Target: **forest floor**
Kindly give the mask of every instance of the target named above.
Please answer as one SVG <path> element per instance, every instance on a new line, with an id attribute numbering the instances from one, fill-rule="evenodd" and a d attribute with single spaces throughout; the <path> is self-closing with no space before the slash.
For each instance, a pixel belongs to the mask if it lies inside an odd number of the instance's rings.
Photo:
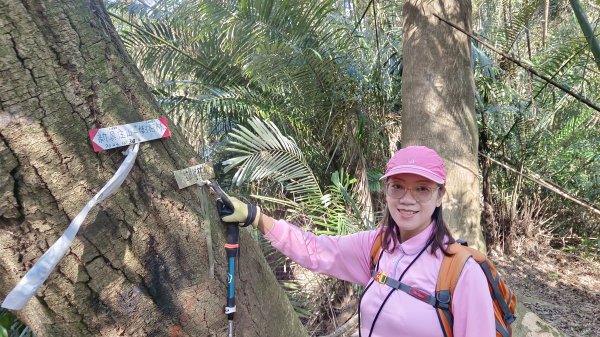
<path id="1" fill-rule="evenodd" d="M 549 248 L 541 253 L 537 257 L 519 256 L 500 256 L 492 253 L 491 258 L 503 278 L 512 289 L 513 287 L 518 295 L 518 301 L 567 336 L 574 337 L 587 336 L 599 336 L 600 326 L 600 263 L 591 261 L 573 254 Z"/>

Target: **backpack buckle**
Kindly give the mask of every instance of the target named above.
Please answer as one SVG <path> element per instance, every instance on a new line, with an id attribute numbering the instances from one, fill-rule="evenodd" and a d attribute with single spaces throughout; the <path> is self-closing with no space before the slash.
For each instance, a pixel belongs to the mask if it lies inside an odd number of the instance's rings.
<path id="1" fill-rule="evenodd" d="M 440 291 L 436 291 L 435 298 L 436 296 L 436 303 L 435 307 L 444 310 L 449 310 L 450 307 L 451 295 L 449 290 L 442 290 Z"/>
<path id="2" fill-rule="evenodd" d="M 387 278 L 388 278 L 386 274 L 385 273 L 380 271 L 376 274 L 375 279 L 378 283 L 382 284 L 386 284 Z"/>
<path id="3" fill-rule="evenodd" d="M 505 317 L 504 317 L 507 324 L 511 324 L 512 323 L 516 320 L 516 316 L 509 312 L 510 313 L 505 314 Z"/>

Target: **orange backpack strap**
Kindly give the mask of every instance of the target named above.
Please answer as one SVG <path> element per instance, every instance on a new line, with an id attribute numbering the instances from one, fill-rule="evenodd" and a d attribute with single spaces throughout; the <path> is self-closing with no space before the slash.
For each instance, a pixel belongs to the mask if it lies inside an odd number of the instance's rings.
<path id="1" fill-rule="evenodd" d="M 448 302 L 448 307 L 441 305 L 437 307 L 437 312 L 445 337 L 453 337 L 453 318 L 451 310 L 453 294 L 461 274 L 463 268 L 468 259 L 472 258 L 479 264 L 487 278 L 491 293 L 494 299 L 496 326 L 497 333 L 501 336 L 510 336 L 510 323 L 515 319 L 513 314 L 515 307 L 516 299 L 505 286 L 504 284 L 500 285 L 498 276 L 495 269 L 488 261 L 486 255 L 473 248 L 465 246 L 459 243 L 454 243 L 448 247 L 448 252 L 453 255 L 444 257 L 442 263 L 436 287 L 436 296 L 439 302 Z M 505 301 L 502 295 L 502 291 L 508 292 L 509 304 Z M 503 322 L 499 326 L 498 317 L 503 317 Z"/>
<path id="2" fill-rule="evenodd" d="M 459 243 L 455 243 L 448 246 L 447 250 L 451 255 L 443 258 L 436 286 L 436 297 L 439 304 L 436 308 L 439 320 L 445 337 L 453 337 L 453 317 L 451 312 L 452 304 L 452 296 L 463 268 L 466 262 L 473 254 L 472 249 L 468 247 L 464 246 Z"/>
<path id="3" fill-rule="evenodd" d="M 379 261 L 380 255 L 381 257 L 381 251 L 383 244 L 384 232 L 383 230 L 378 233 L 378 234 L 375 239 L 371 248 L 370 257 L 370 267 L 371 273 L 373 273 Z"/>
<path id="4" fill-rule="evenodd" d="M 437 282 L 436 290 L 454 290 L 460 276 L 462 269 L 469 257 L 473 255 L 471 248 L 462 245 L 458 243 L 455 243 L 448 246 L 447 251 L 451 256 L 444 256 L 441 266 Z"/>

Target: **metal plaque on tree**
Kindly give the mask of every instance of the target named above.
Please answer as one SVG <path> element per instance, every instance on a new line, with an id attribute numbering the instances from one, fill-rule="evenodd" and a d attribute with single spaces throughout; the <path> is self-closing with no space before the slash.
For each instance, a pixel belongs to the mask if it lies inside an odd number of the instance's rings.
<path id="1" fill-rule="evenodd" d="M 167 124 L 166 117 L 162 118 L 104 128 L 88 130 L 94 151 L 97 152 L 109 149 L 157 139 L 170 137 L 170 132 Z"/>
<path id="2" fill-rule="evenodd" d="M 208 162 L 183 169 L 182 170 L 174 171 L 175 178 L 180 189 L 196 184 L 202 184 L 209 180 L 213 179 L 215 176 L 213 167 L 212 163 Z"/>

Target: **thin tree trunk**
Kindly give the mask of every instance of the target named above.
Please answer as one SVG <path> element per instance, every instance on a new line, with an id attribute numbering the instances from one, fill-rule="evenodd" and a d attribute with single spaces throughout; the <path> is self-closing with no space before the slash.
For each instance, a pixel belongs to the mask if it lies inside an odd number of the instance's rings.
<path id="1" fill-rule="evenodd" d="M 403 57 L 405 66 L 402 81 L 402 146 L 417 144 L 427 145 L 437 150 L 446 161 L 448 174 L 447 185 L 447 193 L 443 203 L 445 219 L 456 237 L 468 240 L 470 244 L 481 249 L 485 247 L 480 227 L 480 200 L 479 171 L 477 161 L 478 137 L 474 106 L 474 81 L 472 75 L 470 43 L 467 36 L 442 22 L 431 14 L 435 13 L 471 31 L 471 1 L 423 1 L 413 0 L 405 2 L 403 11 L 404 21 Z"/>
<path id="2" fill-rule="evenodd" d="M 373 207 L 373 201 L 370 190 L 367 172 L 367 168 L 364 156 L 359 156 L 355 171 L 355 176 L 357 180 L 356 187 L 354 187 L 354 192 L 358 197 L 357 202 L 360 207 L 360 211 L 362 216 L 363 222 L 374 227 L 375 223 L 375 215 Z"/>
<path id="3" fill-rule="evenodd" d="M 94 154 L 86 134 L 89 129 L 157 118 L 162 114 L 119 40 L 101 1 L 28 1 L 0 0 L 0 299 L 4 297 L 44 251 L 59 237 L 73 218 L 113 174 L 123 158 L 118 149 Z M 227 278 L 223 229 L 218 221 L 212 198 L 197 188 L 179 191 L 171 172 L 185 167 L 194 153 L 179 130 L 172 126 L 171 139 L 142 144 L 134 167 L 119 191 L 90 212 L 73 245 L 46 283 L 17 315 L 32 329 L 36 336 L 224 336 L 227 324 L 223 309 L 225 303 Z M 251 237 L 243 230 L 236 320 L 237 336 L 306 336 L 305 332 Z M 215 253 L 215 276 L 210 278 L 208 255 L 212 248 Z M 213 238 L 205 237 L 209 227 Z"/>
<path id="4" fill-rule="evenodd" d="M 483 158 L 481 163 L 482 179 L 482 187 L 483 207 L 481 215 L 481 223 L 483 230 L 484 237 L 486 241 L 486 246 L 489 248 L 499 244 L 498 228 L 493 204 L 492 187 L 492 169 L 490 160 L 486 158 Z M 482 111 L 480 135 L 480 141 L 481 151 L 484 153 L 490 153 L 489 134 L 487 111 Z M 485 104 L 488 104 L 487 99 Z"/>
<path id="5" fill-rule="evenodd" d="M 542 41 L 542 45 L 544 49 L 546 47 L 548 30 L 549 9 L 549 6 L 550 0 L 545 0 L 544 4 L 543 21 Z"/>
<path id="6" fill-rule="evenodd" d="M 569 0 L 578 21 L 580 26 L 594 56 L 595 62 L 600 70 L 600 45 L 588 20 L 584 10 L 578 0 Z"/>
<path id="7" fill-rule="evenodd" d="M 531 114 L 529 118 L 528 117 L 528 122 L 534 122 L 536 119 L 537 111 L 537 107 L 534 96 L 533 91 L 533 82 L 534 80 L 533 75 L 530 71 L 528 74 L 529 81 L 528 82 L 528 93 L 531 100 L 530 105 Z M 528 59 L 530 62 L 532 59 L 532 52 L 531 41 L 528 27 L 525 30 L 526 36 Z"/>

